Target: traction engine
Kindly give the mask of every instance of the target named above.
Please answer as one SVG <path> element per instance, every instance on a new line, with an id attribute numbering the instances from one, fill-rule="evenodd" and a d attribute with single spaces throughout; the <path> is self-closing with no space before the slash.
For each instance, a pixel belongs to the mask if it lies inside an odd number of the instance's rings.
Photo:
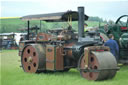
<path id="1" fill-rule="evenodd" d="M 110 79 L 114 77 L 118 69 L 117 67 L 117 63 L 115 57 L 110 53 L 110 49 L 108 47 L 102 46 L 102 41 L 100 38 L 100 34 L 97 32 L 91 31 L 86 33 L 86 35 L 85 36 L 84 29 L 84 20 L 88 20 L 88 16 L 84 14 L 84 8 L 79 6 L 78 11 L 79 12 L 70 11 L 62 13 L 58 13 L 39 15 L 31 15 L 22 17 L 22 20 L 27 20 L 28 22 L 28 40 L 21 41 L 20 44 L 19 50 L 19 54 L 21 57 L 21 61 L 22 67 L 25 72 L 33 73 L 37 73 L 49 71 L 54 71 L 64 72 L 68 71 L 72 68 L 77 68 L 83 78 L 90 80 L 101 80 Z M 38 33 L 35 37 L 35 39 L 29 39 L 29 20 L 40 19 L 38 20 L 51 21 L 65 21 L 70 19 L 68 16 L 72 17 L 73 22 L 78 20 L 78 33 L 75 33 L 72 28 L 64 29 L 49 30 L 47 34 L 42 32 Z"/>

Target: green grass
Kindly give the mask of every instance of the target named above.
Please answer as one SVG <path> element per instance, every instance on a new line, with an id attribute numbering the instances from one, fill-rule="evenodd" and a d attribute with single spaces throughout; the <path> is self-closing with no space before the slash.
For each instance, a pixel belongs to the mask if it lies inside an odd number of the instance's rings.
<path id="1" fill-rule="evenodd" d="M 19 28 L 20 29 L 28 28 L 27 27 L 27 22 L 22 20 L 19 18 L 11 18 L 7 19 L 0 19 L 0 33 L 11 32 L 20 32 Z M 69 27 L 68 26 L 67 22 L 46 22 L 42 21 L 42 23 L 41 28 L 42 26 L 41 30 L 44 31 L 48 29 L 60 28 L 64 27 L 65 28 Z M 86 21 L 86 22 L 88 25 L 88 27 L 98 27 L 99 26 L 99 22 L 95 21 Z M 40 25 L 39 20 L 31 20 L 30 25 L 30 27 L 32 27 L 36 25 L 40 26 L 38 25 Z M 76 21 L 71 23 L 73 24 L 72 25 L 73 29 L 77 31 L 78 29 L 78 22 Z M 104 25 L 106 23 L 101 23 L 101 25 Z"/>
<path id="2" fill-rule="evenodd" d="M 19 18 L 11 18 L 9 19 L 0 19 L 0 32 L 4 33 L 5 32 L 21 32 L 17 29 L 22 29 L 27 27 L 27 22 L 25 21 L 23 21 Z"/>
<path id="3" fill-rule="evenodd" d="M 20 57 L 18 55 L 18 51 L 16 50 L 2 50 L 4 51 L 0 52 L 1 58 L 1 63 L 0 67 L 1 69 L 0 80 L 2 81 L 1 84 L 2 85 L 124 85 L 128 84 L 128 66 L 122 66 L 120 70 L 121 71 L 118 71 L 116 76 L 112 79 L 110 80 L 100 81 L 94 82 L 96 81 L 90 81 L 86 80 L 80 76 L 79 72 L 75 69 L 72 69 L 68 72 L 60 73 L 62 72 L 49 73 L 45 74 L 45 73 L 36 74 L 32 74 L 23 72 L 22 68 L 18 67 L 20 66 L 20 61 L 19 63 Z"/>

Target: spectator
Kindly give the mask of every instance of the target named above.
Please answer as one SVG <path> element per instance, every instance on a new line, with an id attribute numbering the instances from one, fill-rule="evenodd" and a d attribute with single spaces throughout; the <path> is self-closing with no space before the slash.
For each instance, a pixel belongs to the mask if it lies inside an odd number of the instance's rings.
<path id="1" fill-rule="evenodd" d="M 108 46 L 109 47 L 111 52 L 115 57 L 118 62 L 119 56 L 119 47 L 116 41 L 112 39 L 114 39 L 114 37 L 111 33 L 109 36 L 109 40 L 107 40 L 104 44 L 104 46 Z"/>

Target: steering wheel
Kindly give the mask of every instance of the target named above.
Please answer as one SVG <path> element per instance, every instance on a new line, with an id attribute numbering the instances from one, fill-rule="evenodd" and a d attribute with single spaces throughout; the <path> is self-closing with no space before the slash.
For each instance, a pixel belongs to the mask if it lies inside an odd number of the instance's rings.
<path id="1" fill-rule="evenodd" d="M 122 27 L 128 27 L 128 15 L 124 15 L 120 17 L 119 17 L 116 22 L 115 24 L 117 24 Z"/>

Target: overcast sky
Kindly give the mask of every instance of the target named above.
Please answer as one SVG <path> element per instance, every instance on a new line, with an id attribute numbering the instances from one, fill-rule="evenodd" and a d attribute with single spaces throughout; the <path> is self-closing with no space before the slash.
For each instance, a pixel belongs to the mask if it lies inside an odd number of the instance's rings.
<path id="1" fill-rule="evenodd" d="M 104 19 L 108 19 L 115 20 L 120 16 L 126 14 L 128 15 L 128 0 L 2 0 L 1 3 L 1 17 L 20 17 L 25 15 L 34 14 L 50 13 L 55 12 L 61 12 L 69 10 L 77 11 L 77 7 L 80 6 L 84 6 L 85 8 L 85 14 L 87 14 L 89 16 L 98 16 Z"/>

